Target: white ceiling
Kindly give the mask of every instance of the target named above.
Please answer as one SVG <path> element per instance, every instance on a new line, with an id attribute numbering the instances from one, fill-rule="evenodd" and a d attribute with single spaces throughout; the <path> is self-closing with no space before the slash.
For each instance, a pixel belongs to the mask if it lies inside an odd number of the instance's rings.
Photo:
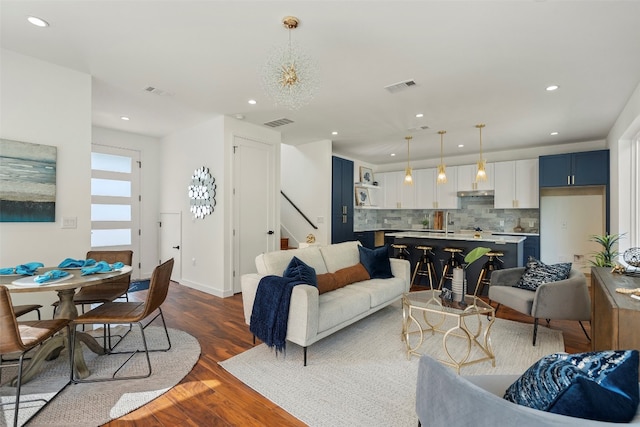
<path id="1" fill-rule="evenodd" d="M 242 115 L 247 122 L 259 124 L 285 117 L 295 122 L 278 128 L 285 143 L 296 144 L 332 138 L 335 152 L 375 164 L 398 162 L 406 160 L 405 135 L 413 135 L 411 159 L 439 157 L 439 130 L 445 130 L 445 156 L 478 153 L 477 123 L 487 123 L 482 135 L 485 152 L 604 139 L 640 80 L 640 1 L 544 1 L 522 0 L 488 1 L 206 1 L 0 0 L 1 47 L 93 75 L 93 124 L 158 137 L 194 124 L 214 114 Z M 275 108 L 260 86 L 259 72 L 273 48 L 286 44 L 288 36 L 280 21 L 286 15 L 296 15 L 302 23 L 291 38 L 319 63 L 321 80 L 319 95 L 307 106 L 296 112 Z M 383 87 L 409 78 L 418 85 L 392 95 Z M 26 22 L 28 14 L 48 20 L 50 27 L 41 29 Z M 173 94 L 165 97 L 143 91 L 149 85 Z M 553 83 L 561 87 L 553 93 L 544 89 Z M 128 123 L 119 119 L 123 114 L 132 118 Z M 257 99 L 257 105 L 248 105 L 248 99 Z M 408 130 L 426 125 L 429 130 Z"/>

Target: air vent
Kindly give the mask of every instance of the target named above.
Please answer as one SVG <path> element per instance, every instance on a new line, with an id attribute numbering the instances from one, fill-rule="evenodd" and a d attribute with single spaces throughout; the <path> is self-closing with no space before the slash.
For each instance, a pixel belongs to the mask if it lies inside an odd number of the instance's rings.
<path id="1" fill-rule="evenodd" d="M 264 125 L 268 126 L 273 128 L 293 123 L 293 121 L 289 119 L 285 118 L 280 118 L 282 119 L 278 119 L 268 122 L 264 123 Z"/>
<path id="2" fill-rule="evenodd" d="M 160 96 L 171 96 L 174 94 L 173 93 L 159 89 L 155 87 L 151 86 L 144 87 L 144 91 Z"/>
<path id="3" fill-rule="evenodd" d="M 410 88 L 416 86 L 416 82 L 415 81 L 411 79 L 412 80 L 408 80 L 385 86 L 385 89 L 391 93 L 395 93 L 405 89 Z"/>
<path id="4" fill-rule="evenodd" d="M 412 132 L 419 131 L 421 131 L 429 129 L 429 126 L 425 125 L 422 126 L 420 126 L 407 129 Z"/>

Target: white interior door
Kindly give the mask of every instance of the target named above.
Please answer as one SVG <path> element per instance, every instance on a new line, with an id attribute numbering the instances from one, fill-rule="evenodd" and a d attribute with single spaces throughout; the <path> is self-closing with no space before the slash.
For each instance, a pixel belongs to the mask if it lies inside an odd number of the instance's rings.
<path id="1" fill-rule="evenodd" d="M 181 280 L 181 213 L 161 213 L 159 227 L 159 251 L 160 255 L 159 264 L 171 258 L 174 258 L 174 266 L 172 271 L 171 280 L 178 282 Z"/>
<path id="2" fill-rule="evenodd" d="M 275 149 L 273 145 L 258 142 L 235 136 L 234 141 L 234 293 L 241 292 L 240 275 L 255 272 L 255 258 L 258 254 L 275 250 L 275 242 L 279 240 L 279 229 L 276 229 L 275 211 L 277 202 L 275 183 Z"/>

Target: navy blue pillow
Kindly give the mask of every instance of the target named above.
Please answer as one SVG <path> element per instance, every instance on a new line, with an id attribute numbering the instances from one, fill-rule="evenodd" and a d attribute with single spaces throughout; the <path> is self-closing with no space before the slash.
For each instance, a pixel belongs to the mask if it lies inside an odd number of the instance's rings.
<path id="1" fill-rule="evenodd" d="M 635 416 L 639 402 L 638 373 L 639 354 L 637 350 L 606 351 L 571 354 L 558 353 L 544 357 L 534 364 L 515 382 L 507 389 L 504 398 L 518 404 L 553 413 L 594 420 L 619 423 L 631 421 Z"/>
<path id="2" fill-rule="evenodd" d="M 286 277 L 303 281 L 307 284 L 317 287 L 317 277 L 316 272 L 314 268 L 308 265 L 298 258 L 294 256 L 287 267 L 283 273 L 283 277 Z"/>
<path id="3" fill-rule="evenodd" d="M 360 257 L 360 263 L 362 263 L 372 279 L 385 279 L 394 277 L 391 271 L 391 267 L 388 254 L 388 245 L 387 245 L 373 249 L 370 249 L 362 246 L 358 246 Z"/>

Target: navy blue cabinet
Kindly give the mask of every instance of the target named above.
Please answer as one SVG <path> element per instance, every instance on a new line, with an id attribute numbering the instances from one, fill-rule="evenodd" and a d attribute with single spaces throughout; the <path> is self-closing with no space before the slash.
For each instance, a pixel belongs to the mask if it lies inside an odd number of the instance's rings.
<path id="1" fill-rule="evenodd" d="M 361 245 L 363 246 L 372 249 L 376 248 L 375 247 L 375 232 L 373 231 L 366 231 L 362 232 L 355 232 L 354 235 L 354 239 L 360 241 Z"/>
<path id="2" fill-rule="evenodd" d="M 578 186 L 601 185 L 608 185 L 609 177 L 609 150 L 597 150 L 595 151 L 573 153 L 545 156 L 540 156 L 539 161 L 539 179 L 540 187 L 555 187 Z"/>
<path id="3" fill-rule="evenodd" d="M 332 158 L 332 204 L 331 243 L 338 243 L 353 240 L 354 236 L 353 227 L 354 194 L 354 162 L 334 156 Z"/>
<path id="4" fill-rule="evenodd" d="M 524 241 L 523 248 L 523 260 L 525 264 L 530 256 L 540 260 L 540 236 L 526 236 L 526 240 Z"/>

